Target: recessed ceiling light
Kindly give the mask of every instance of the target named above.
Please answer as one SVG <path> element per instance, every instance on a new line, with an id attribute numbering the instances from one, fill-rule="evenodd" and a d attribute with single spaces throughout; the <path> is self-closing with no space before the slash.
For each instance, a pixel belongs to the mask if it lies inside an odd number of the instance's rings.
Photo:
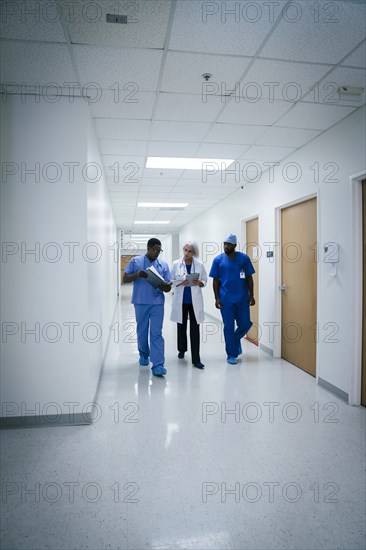
<path id="1" fill-rule="evenodd" d="M 164 157 L 147 157 L 146 168 L 183 169 L 202 170 L 213 165 L 215 170 L 225 170 L 233 163 L 235 159 L 220 159 L 212 158 L 214 159 L 202 158 L 186 158 Z"/>
<path id="2" fill-rule="evenodd" d="M 134 221 L 134 224 L 168 224 L 171 222 L 169 221 Z"/>
<path id="3" fill-rule="evenodd" d="M 138 203 L 137 207 L 152 207 L 171 208 L 180 208 L 178 207 L 184 208 L 189 205 L 187 204 L 189 203 Z"/>

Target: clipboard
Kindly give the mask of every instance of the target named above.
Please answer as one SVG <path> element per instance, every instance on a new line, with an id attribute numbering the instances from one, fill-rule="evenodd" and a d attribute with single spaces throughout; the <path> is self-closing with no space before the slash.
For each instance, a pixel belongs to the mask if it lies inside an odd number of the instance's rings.
<path id="1" fill-rule="evenodd" d="M 189 284 L 189 287 L 195 286 L 193 283 L 194 280 L 199 279 L 199 273 L 192 273 L 188 274 L 187 272 L 184 279 L 174 281 L 175 284 L 176 282 L 175 286 L 181 286 L 181 283 L 185 280 L 187 280 Z M 187 287 L 187 286 L 185 287 L 186 289 Z"/>
<path id="2" fill-rule="evenodd" d="M 161 284 L 168 284 L 161 276 L 153 266 L 150 267 L 144 270 L 147 276 L 144 280 L 149 283 L 149 284 L 155 288 L 156 288 Z"/>

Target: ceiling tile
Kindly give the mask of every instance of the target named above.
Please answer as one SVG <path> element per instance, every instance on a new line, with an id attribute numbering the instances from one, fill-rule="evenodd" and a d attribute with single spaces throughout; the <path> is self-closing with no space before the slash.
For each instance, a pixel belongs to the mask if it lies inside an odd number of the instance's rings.
<path id="1" fill-rule="evenodd" d="M 366 66 L 366 45 L 364 40 L 361 45 L 351 54 L 348 57 L 342 61 L 342 65 L 350 66 L 354 67 L 365 68 Z"/>
<path id="2" fill-rule="evenodd" d="M 238 157 L 247 149 L 247 145 L 228 144 L 220 143 L 209 143 L 205 142 L 200 145 L 195 156 L 199 157 L 208 158 L 230 158 L 234 159 Z"/>
<path id="3" fill-rule="evenodd" d="M 123 186 L 119 183 L 115 183 L 114 178 L 108 177 L 106 179 L 108 187 L 110 193 L 114 193 L 119 194 L 122 192 L 124 197 L 128 197 L 129 195 L 134 196 L 138 194 L 138 186 L 134 187 Z"/>
<path id="4" fill-rule="evenodd" d="M 34 87 L 38 83 L 41 87 L 50 84 L 49 93 L 57 93 L 61 94 L 61 87 L 72 89 L 71 85 L 65 87 L 65 83 L 69 83 L 77 81 L 67 46 L 57 44 L 8 41 L 1 41 L 1 51 L 0 78 L 2 83 L 26 83 Z"/>
<path id="5" fill-rule="evenodd" d="M 152 125 L 151 139 L 155 141 L 177 141 L 194 142 L 201 141 L 211 125 L 206 123 L 182 122 L 154 121 Z"/>
<path id="6" fill-rule="evenodd" d="M 131 155 L 130 156 L 114 155 L 102 155 L 102 161 L 105 168 L 106 176 L 110 182 L 111 180 L 115 183 L 133 185 L 140 183 L 145 163 L 145 158 Z"/>
<path id="7" fill-rule="evenodd" d="M 157 197 L 153 199 L 154 200 L 148 202 L 159 202 L 161 201 L 156 198 L 159 197 L 165 197 L 174 189 L 174 185 L 166 188 L 162 187 L 150 187 L 142 186 L 140 187 L 139 196 L 139 201 L 141 202 L 144 197 L 153 195 Z"/>
<path id="8" fill-rule="evenodd" d="M 272 26 L 269 10 L 263 9 L 259 3 L 255 2 L 201 2 L 178 0 L 169 45 L 169 49 L 203 52 L 253 56 Z"/>
<path id="9" fill-rule="evenodd" d="M 156 178 L 149 178 L 145 176 L 143 176 L 141 186 L 142 189 L 147 188 L 152 189 L 150 188 L 157 189 L 167 189 L 175 185 L 177 180 L 176 179 L 160 178 L 160 181 Z"/>
<path id="10" fill-rule="evenodd" d="M 124 139 L 125 140 L 147 140 L 148 138 L 150 126 L 150 121 L 140 120 L 105 119 L 95 119 L 98 138 Z"/>
<path id="11" fill-rule="evenodd" d="M 172 142 L 164 141 L 151 141 L 149 145 L 148 152 L 148 156 L 169 157 L 189 157 L 194 156 L 194 153 L 199 145 L 199 143 Z"/>
<path id="12" fill-rule="evenodd" d="M 288 147 L 300 147 L 318 135 L 321 131 L 317 130 L 313 130 L 293 128 L 274 127 L 268 129 L 266 133 L 264 134 L 257 140 L 256 145 L 268 145 Z"/>
<path id="13" fill-rule="evenodd" d="M 238 175 L 237 173 L 240 169 L 237 160 L 229 166 L 227 170 L 221 170 L 219 165 L 218 167 L 212 170 L 210 169 L 206 171 L 190 170 L 185 170 L 179 183 L 191 182 L 195 182 L 196 185 L 208 185 L 217 186 L 224 185 L 222 186 L 230 185 L 230 181 L 235 183 L 235 179 L 238 179 Z"/>
<path id="14" fill-rule="evenodd" d="M 267 162 L 273 162 L 281 160 L 295 150 L 295 148 L 285 147 L 274 147 L 268 146 L 254 145 L 246 151 L 244 155 L 240 158 L 251 160 L 259 160 Z"/>
<path id="15" fill-rule="evenodd" d="M 223 106 L 220 97 L 211 97 L 204 101 L 201 95 L 169 93 L 160 93 L 159 96 L 157 110 L 155 116 L 156 120 L 184 121 L 203 122 L 211 122 L 216 118 Z"/>
<path id="16" fill-rule="evenodd" d="M 131 2 L 92 2 L 88 0 L 78 0 L 77 2 L 67 3 L 72 5 L 72 16 L 66 20 L 72 43 L 87 44 L 112 45 L 121 47 L 152 48 L 163 49 L 171 5 L 170 0 L 155 0 L 151 3 L 144 0 L 135 0 Z M 118 15 L 127 15 L 127 24 L 106 23 L 106 13 L 116 13 L 117 4 Z"/>
<path id="17" fill-rule="evenodd" d="M 275 31 L 266 44 L 261 52 L 262 57 L 274 58 L 310 62 L 337 63 L 344 55 L 355 47 L 365 36 L 365 5 L 357 2 L 339 1 L 335 2 L 291 2 L 282 14 L 280 22 Z"/>
<path id="18" fill-rule="evenodd" d="M 110 139 L 100 139 L 100 143 L 101 153 L 104 155 L 122 155 L 145 156 L 147 141 L 141 141 Z"/>
<path id="19" fill-rule="evenodd" d="M 206 137 L 205 142 L 227 143 L 249 145 L 257 140 L 256 139 L 267 130 L 267 126 L 239 124 L 233 124 L 215 123 L 209 133 Z"/>
<path id="20" fill-rule="evenodd" d="M 142 92 L 133 85 L 127 85 L 124 90 L 122 86 L 115 86 L 110 89 L 101 89 L 98 100 L 90 103 L 94 117 L 101 118 L 144 119 L 151 119 L 156 95 L 155 92 Z"/>
<path id="21" fill-rule="evenodd" d="M 76 63 L 79 72 L 82 85 L 85 86 L 92 83 L 99 89 L 106 89 L 115 91 L 121 90 L 124 94 L 126 85 L 130 85 L 129 91 L 137 93 L 140 91 L 156 91 L 162 56 L 162 51 L 154 50 L 119 49 L 119 48 L 91 46 L 83 46 L 73 45 Z"/>
<path id="22" fill-rule="evenodd" d="M 66 42 L 61 20 L 68 12 L 55 2 L 47 2 L 47 8 L 40 2 L 29 2 L 13 0 L 4 2 L 0 7 L 0 37 L 5 38 L 35 41 L 60 42 Z"/>
<path id="23" fill-rule="evenodd" d="M 351 107 L 337 106 L 329 106 L 329 105 L 299 102 L 278 122 L 281 126 L 292 127 L 325 130 L 346 116 L 355 109 Z"/>
<path id="24" fill-rule="evenodd" d="M 261 59 L 257 59 L 248 72 L 243 83 L 241 83 L 236 93 L 236 101 L 251 99 L 262 99 L 292 101 L 296 101 L 309 91 L 311 87 L 323 77 L 333 66 L 316 64 L 318 65 Z"/>
<path id="25" fill-rule="evenodd" d="M 225 108 L 219 118 L 219 122 L 244 124 L 253 125 L 272 125 L 287 111 L 293 106 L 293 103 L 286 101 L 277 101 L 259 100 L 254 102 L 245 100 L 238 102 L 232 100 Z"/>
<path id="26" fill-rule="evenodd" d="M 181 181 L 190 180 L 195 180 L 199 189 L 203 184 L 205 189 L 206 189 L 213 185 L 215 187 L 220 186 L 224 187 L 234 185 L 240 181 L 241 175 L 240 169 L 241 171 L 240 162 L 235 161 L 225 170 L 220 170 L 218 165 L 217 169 L 204 171 L 185 170 Z"/>

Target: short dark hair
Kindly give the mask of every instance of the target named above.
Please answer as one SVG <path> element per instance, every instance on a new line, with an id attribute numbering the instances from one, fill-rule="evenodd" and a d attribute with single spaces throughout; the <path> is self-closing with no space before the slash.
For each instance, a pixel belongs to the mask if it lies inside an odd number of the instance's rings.
<path id="1" fill-rule="evenodd" d="M 155 238 L 152 238 L 148 240 L 147 245 L 148 248 L 152 248 L 156 245 L 160 245 L 161 247 L 161 241 L 159 239 Z"/>

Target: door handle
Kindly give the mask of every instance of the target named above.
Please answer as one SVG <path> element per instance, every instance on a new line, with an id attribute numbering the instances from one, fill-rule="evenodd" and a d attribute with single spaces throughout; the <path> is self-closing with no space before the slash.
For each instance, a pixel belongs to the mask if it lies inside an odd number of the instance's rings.
<path id="1" fill-rule="evenodd" d="M 279 288 L 281 291 L 285 291 L 287 287 L 286 286 L 285 284 L 281 284 L 279 287 Z"/>

